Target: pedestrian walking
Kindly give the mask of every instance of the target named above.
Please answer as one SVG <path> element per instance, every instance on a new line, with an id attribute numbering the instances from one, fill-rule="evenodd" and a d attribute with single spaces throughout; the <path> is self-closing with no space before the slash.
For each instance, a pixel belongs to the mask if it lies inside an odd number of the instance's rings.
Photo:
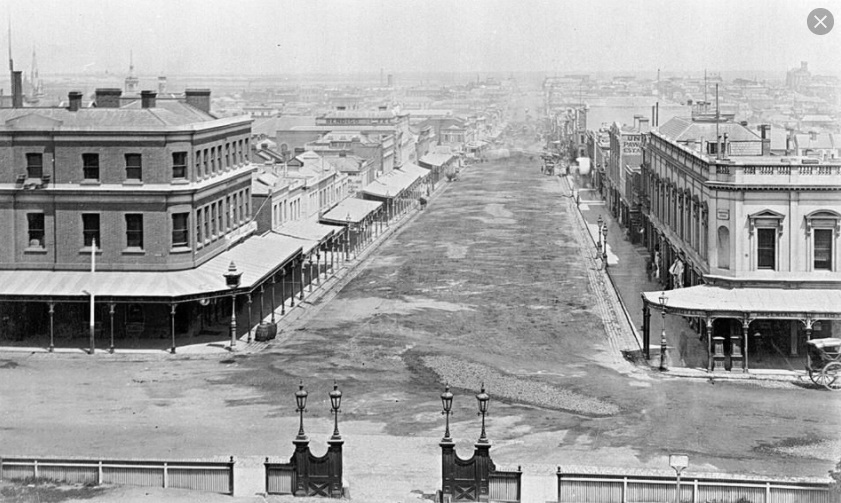
<path id="1" fill-rule="evenodd" d="M 649 255 L 646 259 L 645 265 L 647 281 L 650 282 L 652 281 L 653 267 L 653 260 L 651 256 Z"/>
<path id="2" fill-rule="evenodd" d="M 678 344 L 679 356 L 680 364 L 685 367 L 686 365 L 686 359 L 688 355 L 689 337 L 686 330 L 682 329 L 679 334 Z"/>

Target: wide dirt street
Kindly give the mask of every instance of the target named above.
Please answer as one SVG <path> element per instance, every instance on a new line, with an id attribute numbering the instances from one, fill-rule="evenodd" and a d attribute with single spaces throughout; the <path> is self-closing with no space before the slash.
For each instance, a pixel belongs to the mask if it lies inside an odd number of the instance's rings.
<path id="1" fill-rule="evenodd" d="M 488 431 L 494 460 L 505 468 L 521 465 L 527 473 L 549 473 L 557 464 L 668 468 L 668 453 L 688 453 L 693 472 L 719 470 L 780 475 L 825 475 L 841 454 L 841 401 L 830 392 L 782 383 L 734 383 L 666 378 L 625 362 L 618 351 L 629 339 L 606 336 L 604 315 L 612 324 L 599 281 L 574 210 L 562 193 L 559 178 L 540 175 L 539 159 L 522 158 L 474 165 L 368 260 L 355 279 L 329 301 L 311 306 L 311 316 L 286 329 L 267 351 L 247 356 L 221 357 L 15 355 L 0 357 L 0 454 L 161 458 L 184 458 L 238 455 L 291 456 L 298 422 L 293 395 L 301 378 L 311 393 L 304 424 L 319 455 L 333 427 L 327 395 L 335 378 L 345 394 L 339 424 L 345 439 L 345 471 L 354 499 L 397 501 L 432 493 L 440 483 L 439 441 L 444 427 L 439 396 L 448 380 L 456 396 L 451 428 L 461 455 L 467 458 L 480 430 L 475 397 L 483 380 L 491 397 Z"/>

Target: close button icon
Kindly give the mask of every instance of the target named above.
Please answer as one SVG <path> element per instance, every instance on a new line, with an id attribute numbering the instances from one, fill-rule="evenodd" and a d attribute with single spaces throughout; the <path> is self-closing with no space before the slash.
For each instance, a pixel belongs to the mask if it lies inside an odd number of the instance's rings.
<path id="1" fill-rule="evenodd" d="M 834 25 L 834 19 L 832 13 L 828 10 L 824 8 L 816 8 L 810 12 L 807 21 L 807 26 L 811 32 L 817 35 L 824 35 L 830 32 Z"/>

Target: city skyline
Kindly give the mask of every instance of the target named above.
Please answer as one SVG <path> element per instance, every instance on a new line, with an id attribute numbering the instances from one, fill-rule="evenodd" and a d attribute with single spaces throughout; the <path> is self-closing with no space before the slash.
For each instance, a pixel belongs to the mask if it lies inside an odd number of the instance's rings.
<path id="1" fill-rule="evenodd" d="M 783 72 L 807 60 L 815 74 L 832 74 L 841 69 L 841 54 L 831 49 L 838 32 L 817 36 L 808 31 L 805 18 L 815 5 L 805 2 L 730 2 L 716 1 L 669 3 L 657 0 L 638 4 L 608 0 L 591 3 L 535 1 L 524 3 L 505 0 L 451 2 L 432 1 L 417 5 L 399 1 L 276 2 L 257 0 L 233 4 L 217 1 L 183 0 L 176 11 L 160 0 L 148 0 L 130 5 L 104 0 L 8 2 L 5 14 L 11 25 L 11 55 L 17 69 L 29 69 L 34 49 L 41 75 L 127 73 L 131 59 L 137 74 L 211 74 L 264 75 L 371 72 L 517 72 L 584 73 L 601 71 L 685 73 L 708 69 L 714 72 Z"/>

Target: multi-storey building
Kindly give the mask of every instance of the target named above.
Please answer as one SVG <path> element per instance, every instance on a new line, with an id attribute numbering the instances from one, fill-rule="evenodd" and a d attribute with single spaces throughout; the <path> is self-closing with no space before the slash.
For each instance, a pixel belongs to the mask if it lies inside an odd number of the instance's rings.
<path id="1" fill-rule="evenodd" d="M 690 288 L 669 292 L 667 309 L 672 313 L 699 319 L 707 337 L 710 369 L 718 359 L 741 361 L 745 369 L 751 354 L 772 359 L 782 352 L 787 357 L 804 354 L 805 343 L 819 328 L 821 338 L 838 334 L 841 315 L 841 254 L 838 249 L 841 226 L 841 163 L 813 158 L 771 156 L 768 129 L 762 126 L 760 135 L 729 119 L 702 114 L 692 118 L 674 118 L 646 136 L 642 176 L 643 206 L 646 219 L 646 242 L 658 266 L 657 275 L 666 289 Z M 657 293 L 645 293 L 646 309 L 658 306 Z M 648 324 L 644 342 L 648 348 Z"/>
<path id="2" fill-rule="evenodd" d="M 96 241 L 98 270 L 176 270 L 197 267 L 222 251 L 248 222 L 251 210 L 250 120 L 242 118 L 217 119 L 209 114 L 209 90 L 187 90 L 186 101 L 156 100 L 155 92 L 144 92 L 142 99 L 128 106 L 117 108 L 120 90 L 99 89 L 95 108 L 80 108 L 81 93 L 71 93 L 68 108 L 13 108 L 0 110 L 0 179 L 6 180 L 1 195 L 0 220 L 11 223 L 14 236 L 0 243 L 0 269 L 83 270 L 89 268 L 92 243 Z"/>
<path id="3" fill-rule="evenodd" d="M 632 126 L 615 123 L 609 128 L 609 138 L 610 144 L 606 175 L 608 197 L 607 201 L 609 209 L 622 225 L 629 229 L 632 242 L 636 242 L 637 230 L 640 226 L 638 194 L 636 188 L 636 179 L 639 175 L 642 158 L 642 138 L 649 130 L 649 120 L 645 117 L 636 115 Z"/>
<path id="4" fill-rule="evenodd" d="M 49 333 L 51 344 L 53 335 L 85 333 L 86 305 L 95 295 L 97 332 L 109 324 L 112 337 L 171 334 L 174 348 L 176 335 L 200 331 L 199 319 L 222 304 L 216 301 L 233 293 L 249 293 L 271 279 L 301 248 L 277 238 L 249 237 L 256 227 L 252 217 L 252 166 L 250 159 L 251 118 L 217 118 L 210 113 L 210 90 L 187 90 L 183 100 L 159 99 L 154 91 L 142 91 L 139 99 L 121 107 L 121 89 L 98 89 L 94 107 L 82 107 L 82 93 L 71 91 L 67 108 L 0 108 L 0 221 L 5 222 L 6 237 L 0 245 L 0 332 L 15 337 Z M 223 276 L 232 259 L 245 269 L 240 287 L 230 289 Z M 240 333 L 251 326 L 242 324 Z"/>

